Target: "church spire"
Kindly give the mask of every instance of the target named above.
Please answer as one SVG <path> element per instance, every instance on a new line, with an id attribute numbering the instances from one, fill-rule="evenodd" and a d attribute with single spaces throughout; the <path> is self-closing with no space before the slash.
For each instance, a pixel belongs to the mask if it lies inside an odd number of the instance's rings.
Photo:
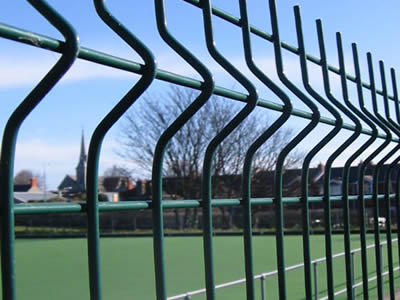
<path id="1" fill-rule="evenodd" d="M 86 154 L 84 138 L 84 132 L 82 128 L 81 140 L 80 155 L 80 161 L 83 160 L 86 162 L 86 158 L 87 158 Z"/>
<path id="2" fill-rule="evenodd" d="M 82 192 L 86 190 L 86 167 L 87 159 L 85 147 L 84 138 L 84 131 L 82 130 L 81 140 L 80 153 L 79 160 L 78 164 L 76 168 L 76 180 L 79 186 L 79 188 Z"/>

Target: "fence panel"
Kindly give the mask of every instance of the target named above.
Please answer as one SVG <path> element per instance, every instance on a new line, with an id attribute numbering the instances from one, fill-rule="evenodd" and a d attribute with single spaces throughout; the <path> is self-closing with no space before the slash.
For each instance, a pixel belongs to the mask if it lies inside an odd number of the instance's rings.
<path id="1" fill-rule="evenodd" d="M 202 228 L 204 252 L 205 292 L 208 300 L 216 299 L 216 289 L 226 285 L 216 285 L 215 276 L 213 238 L 213 207 L 222 206 L 226 207 L 237 206 L 242 208 L 243 226 L 245 279 L 237 283 L 245 282 L 247 299 L 255 299 L 260 292 L 255 289 L 255 280 L 261 279 L 262 299 L 269 298 L 263 283 L 270 274 L 254 275 L 252 206 L 258 205 L 275 210 L 276 255 L 279 299 L 287 299 L 287 266 L 285 260 L 284 204 L 300 203 L 302 220 L 304 291 L 307 299 L 318 299 L 317 262 L 312 260 L 310 238 L 312 231 L 310 220 L 310 204 L 322 203 L 324 218 L 325 253 L 327 280 L 327 297 L 331 299 L 343 292 L 347 293 L 347 299 L 355 299 L 355 287 L 362 285 L 364 299 L 368 299 L 370 283 L 367 254 L 366 200 L 373 202 L 373 216 L 377 289 L 378 300 L 384 299 L 383 262 L 380 216 L 385 215 L 385 226 L 390 298 L 395 298 L 395 264 L 393 260 L 392 231 L 392 202 L 396 203 L 398 229 L 400 224 L 399 183 L 400 113 L 395 70 L 390 68 L 392 95 L 388 92 L 384 61 L 378 61 L 382 90 L 377 90 L 372 53 L 367 54 L 369 82 L 362 81 L 357 46 L 352 43 L 352 51 L 355 77 L 347 73 L 341 34 L 336 34 L 338 68 L 328 62 L 321 19 L 316 21 L 317 34 L 320 58 L 307 54 L 303 32 L 300 7 L 294 8 L 297 45 L 290 45 L 281 41 L 277 8 L 274 0 L 269 0 L 269 14 L 272 32 L 268 33 L 252 26 L 246 0 L 239 0 L 239 18 L 212 6 L 211 0 L 181 0 L 194 8 L 203 19 L 204 44 L 210 57 L 239 83 L 246 92 L 242 93 L 216 85 L 212 70 L 184 45 L 168 28 L 164 0 L 154 0 L 154 6 L 158 32 L 162 40 L 200 75 L 200 80 L 176 74 L 176 70 L 164 70 L 157 68 L 156 58 L 151 49 L 135 35 L 135 28 L 127 28 L 106 6 L 104 0 L 93 0 L 99 18 L 142 59 L 143 64 L 81 46 L 73 25 L 43 0 L 27 0 L 64 37 L 62 41 L 0 23 L 0 37 L 62 54 L 57 62 L 23 100 L 9 118 L 5 127 L 1 147 L 0 171 L 1 225 L 1 258 L 3 299 L 16 299 L 15 242 L 15 214 L 87 213 L 88 267 L 91 299 L 102 299 L 100 263 L 100 246 L 99 212 L 151 209 L 153 224 L 154 268 L 156 299 L 167 299 L 165 263 L 163 214 L 166 210 L 180 208 L 200 208 L 202 212 Z M 87 203 L 14 204 L 14 187 L 13 183 L 15 152 L 19 129 L 26 118 L 69 70 L 77 59 L 137 74 L 141 77 L 100 122 L 92 134 L 89 147 L 86 178 Z M 115 203 L 99 203 L 98 180 L 100 154 L 103 140 L 109 130 L 155 81 L 163 81 L 197 90 L 199 94 L 161 135 L 155 148 L 153 160 L 151 201 L 131 201 Z M 202 109 L 214 94 L 245 105 L 237 113 L 207 145 L 202 161 L 201 188 L 201 199 L 174 201 L 163 199 L 163 165 L 165 152 L 168 144 L 185 124 Z M 217 149 L 234 130 L 244 123 L 253 110 L 260 107 L 280 114 L 248 148 L 243 162 L 241 195 L 240 199 L 213 200 L 212 174 L 214 157 Z M 285 125 L 296 117 L 307 122 L 278 154 L 273 175 L 273 197 L 252 199 L 252 164 L 257 150 Z M 300 197 L 283 197 L 285 161 L 290 153 L 303 141 L 310 137 L 319 124 L 330 126 L 329 132 L 317 141 L 313 141 L 302 162 L 300 190 Z M 245 63 L 252 76 L 240 70 L 217 48 L 214 33 L 217 19 L 240 29 Z M 342 202 L 346 290 L 335 290 L 333 263 L 334 256 L 332 242 L 332 202 Z M 335 146 L 335 150 L 327 157 L 323 177 L 323 195 L 311 198 L 309 188 L 311 163 L 320 152 L 342 132 L 351 132 L 347 138 Z M 355 283 L 354 252 L 351 247 L 350 203 L 357 203 L 360 228 L 362 282 Z M 272 47 L 276 73 L 274 79 L 255 62 L 252 42 L 255 36 Z M 339 156 L 349 149 L 353 151 L 343 164 L 341 196 L 333 196 L 331 192 L 332 169 Z M 286 75 L 284 65 L 287 52 L 299 58 L 301 85 Z M 358 168 L 358 195 L 352 197 L 349 192 L 351 166 L 361 156 L 368 155 Z M 322 70 L 323 93 L 310 83 L 309 64 Z M 277 103 L 263 98 L 258 92 L 253 78 L 258 80 L 281 102 Z M 372 195 L 365 195 L 365 182 L 366 170 L 377 157 L 372 178 Z M 340 76 L 341 97 L 332 93 L 332 76 Z M 348 84 L 356 84 L 358 101 L 350 100 Z M 370 92 L 372 110 L 366 104 L 364 91 Z M 188 299 L 200 291 L 195 291 L 172 299 Z M 392 193 L 393 172 L 397 172 L 396 191 Z M 379 180 L 384 176 L 384 188 L 380 191 Z M 295 107 L 300 101 L 309 111 Z M 321 106 L 332 116 L 320 113 Z M 383 112 L 377 97 L 383 98 Z M 369 137 L 359 146 L 360 137 Z M 371 145 L 381 142 L 376 149 Z M 384 212 L 379 211 L 383 202 Z"/>

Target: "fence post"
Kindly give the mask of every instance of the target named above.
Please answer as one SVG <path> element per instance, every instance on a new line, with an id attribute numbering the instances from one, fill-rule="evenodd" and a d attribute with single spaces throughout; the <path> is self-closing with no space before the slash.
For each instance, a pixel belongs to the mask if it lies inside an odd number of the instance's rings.
<path id="1" fill-rule="evenodd" d="M 191 297 L 188 293 L 185 297 L 185 300 L 190 300 L 191 298 Z"/>
<path id="2" fill-rule="evenodd" d="M 355 280 L 355 273 L 354 260 L 355 252 L 351 252 L 351 282 L 353 293 L 354 295 L 355 290 L 354 286 Z"/>
<path id="3" fill-rule="evenodd" d="M 315 300 L 318 300 L 318 277 L 317 262 L 313 262 L 314 276 L 314 286 Z"/>
<path id="4" fill-rule="evenodd" d="M 382 274 L 384 271 L 384 260 L 383 245 L 381 244 L 378 246 L 380 247 L 381 257 L 381 270 L 378 271 Z"/>
<path id="5" fill-rule="evenodd" d="M 266 300 L 265 287 L 265 281 L 266 277 L 267 276 L 263 275 L 260 277 L 261 293 L 261 298 L 262 300 Z"/>

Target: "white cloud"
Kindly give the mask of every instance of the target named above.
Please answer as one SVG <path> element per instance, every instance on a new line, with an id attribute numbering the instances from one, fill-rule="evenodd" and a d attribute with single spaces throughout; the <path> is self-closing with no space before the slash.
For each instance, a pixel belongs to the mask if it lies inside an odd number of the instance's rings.
<path id="1" fill-rule="evenodd" d="M 19 57 L 3 55 L 0 59 L 0 65 L 2 70 L 0 73 L 0 88 L 8 88 L 23 87 L 36 84 L 40 81 L 53 66 L 57 62 L 58 58 L 54 55 L 45 55 L 37 59 L 33 60 L 28 57 Z M 131 79 L 133 73 L 109 67 L 79 59 L 78 58 L 62 79 L 61 83 L 84 80 L 105 78 L 112 79 Z M 170 70 L 183 76 L 198 77 L 197 73 L 193 68 L 177 55 L 165 54 L 157 57 L 158 67 L 166 70 Z"/>
<path id="2" fill-rule="evenodd" d="M 68 159 L 75 155 L 79 150 L 79 145 L 73 146 L 75 145 L 61 144 L 62 143 L 53 144 L 43 141 L 39 139 L 34 139 L 18 142 L 16 154 L 19 159 L 44 160 L 55 160 L 60 157 Z"/>
<path id="3" fill-rule="evenodd" d="M 22 87 L 35 84 L 39 82 L 53 66 L 56 62 L 58 58 L 52 58 L 47 56 L 36 60 L 32 60 L 27 57 L 12 57 L 2 58 L 0 61 L 0 65 L 2 69 L 0 73 L 0 88 L 5 88 Z M 81 60 L 77 60 L 71 68 L 65 75 L 62 80 L 62 82 L 66 82 L 84 80 L 96 78 L 116 78 L 123 79 L 132 76 L 127 72 L 107 67 Z"/>
<path id="4" fill-rule="evenodd" d="M 76 165 L 79 152 L 79 146 L 60 143 L 52 143 L 38 139 L 33 139 L 29 140 L 24 140 L 17 143 L 14 169 L 16 174 L 20 169 L 27 169 L 31 170 L 35 173 L 46 173 L 47 185 L 50 189 L 55 189 L 65 175 L 74 171 L 75 163 Z"/>
<path id="5" fill-rule="evenodd" d="M 10 57 L 6 58 L 2 57 L 0 63 L 2 70 L 0 73 L 0 88 L 17 87 L 28 85 L 36 82 L 45 75 L 49 67 L 49 63 L 34 61 L 26 59 L 26 60 L 19 58 L 12 58 Z"/>
<path id="6" fill-rule="evenodd" d="M 38 83 L 57 61 L 59 56 L 53 53 L 49 53 L 39 56 L 34 60 L 26 56 L 14 56 L 11 54 L 5 54 L 0 57 L 0 65 L 2 69 L 0 73 L 0 88 L 21 87 Z M 132 74 L 128 72 L 104 66 L 94 63 L 78 59 L 62 79 L 61 83 L 93 79 L 109 78 L 112 79 L 128 79 L 132 78 Z M 177 55 L 170 52 L 166 52 L 156 57 L 159 68 L 185 76 L 199 78 L 198 73 L 187 63 Z M 207 66 L 215 76 L 218 84 L 223 86 L 228 85 L 232 86 L 232 81 L 235 82 L 227 72 L 207 55 L 206 57 L 199 57 Z M 256 57 L 256 63 L 258 67 L 271 77 L 271 79 L 280 84 L 276 71 L 274 56 Z M 286 57 L 284 63 L 285 74 L 297 84 L 301 85 L 301 77 L 298 59 Z M 247 67 L 243 57 L 229 57 L 230 62 L 250 78 L 254 78 L 254 76 Z M 309 68 L 309 76 L 311 81 L 315 84 L 321 87 L 323 86 L 321 68 Z M 332 80 L 332 89 L 336 90 L 337 85 L 340 84 L 339 80 Z M 123 56 L 124 53 L 118 53 Z"/>

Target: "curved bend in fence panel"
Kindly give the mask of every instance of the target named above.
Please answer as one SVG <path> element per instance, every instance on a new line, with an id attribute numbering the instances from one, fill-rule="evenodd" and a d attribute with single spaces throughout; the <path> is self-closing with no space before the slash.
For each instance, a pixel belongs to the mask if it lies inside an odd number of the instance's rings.
<path id="1" fill-rule="evenodd" d="M 212 167 L 212 162 L 216 149 L 225 139 L 230 134 L 247 118 L 257 105 L 258 97 L 258 93 L 252 82 L 230 63 L 228 59 L 221 54 L 216 47 L 213 32 L 212 11 L 211 0 L 207 0 L 202 2 L 203 15 L 207 49 L 214 60 L 242 85 L 248 92 L 247 103 L 225 126 L 211 141 L 207 147 L 204 157 L 202 180 L 203 219 L 204 254 L 206 282 L 207 295 L 207 299 L 211 300 L 215 299 L 215 284 L 214 273 L 213 250 L 212 234 L 213 230 L 212 225 L 211 185 Z"/>
<path id="2" fill-rule="evenodd" d="M 45 2 L 40 0 L 34 1 L 33 0 L 28 2 L 50 23 L 65 37 L 65 45 L 61 57 L 55 65 L 27 96 L 15 110 L 9 118 L 4 131 L 1 147 L 0 176 L 1 180 L 0 185 L 1 213 L 1 254 L 2 276 L 2 289 L 3 299 L 7 299 L 12 300 L 16 299 L 16 287 L 14 233 L 14 198 L 13 194 L 14 190 L 13 180 L 14 166 L 15 150 L 18 133 L 19 128 L 25 119 L 71 67 L 77 56 L 79 49 L 79 38 L 73 27 L 56 11 Z"/>
<path id="3" fill-rule="evenodd" d="M 394 68 L 390 69 L 392 84 L 393 92 L 395 104 L 396 120 L 398 125 L 399 124 L 400 126 L 400 105 L 398 95 L 397 86 L 396 73 Z M 398 216 L 400 215 L 400 211 L 399 190 L 400 174 L 400 170 L 397 171 L 397 176 L 395 175 L 396 180 L 397 184 L 394 189 L 394 193 L 395 192 L 397 196 L 395 200 L 396 214 L 397 224 L 397 228 L 400 228 L 400 219 Z M 399 238 L 400 234 L 400 230 L 397 230 L 397 239 Z M 400 247 L 398 247 L 398 256 L 400 259 Z M 390 208 L 392 199 L 389 197 Z"/>
<path id="4" fill-rule="evenodd" d="M 168 30 L 166 21 L 164 0 L 156 0 L 155 4 L 157 24 L 159 32 L 164 41 L 192 66 L 201 76 L 204 81 L 202 85 L 202 90 L 200 94 L 172 123 L 161 135 L 156 145 L 154 154 L 152 175 L 153 215 L 153 222 L 154 226 L 153 230 L 154 238 L 154 255 L 156 282 L 157 299 L 166 299 L 166 294 L 165 281 L 163 241 L 163 224 L 162 185 L 163 160 L 166 147 L 175 134 L 203 107 L 210 98 L 214 89 L 214 80 L 212 75 L 208 68 L 178 41 L 173 36 Z"/>
<path id="5" fill-rule="evenodd" d="M 283 167 L 284 161 L 289 153 L 317 126 L 320 118 L 320 113 L 315 103 L 302 92 L 284 73 L 284 65 L 282 55 L 282 48 L 279 33 L 276 5 L 274 0 L 269 0 L 272 30 L 274 39 L 273 38 L 275 60 L 278 76 L 281 82 L 302 101 L 305 105 L 309 107 L 312 112 L 311 122 L 296 135 L 281 151 L 278 157 L 277 162 L 275 167 L 274 196 L 277 232 L 276 230 L 276 241 L 278 265 L 278 271 L 279 291 L 280 299 L 286 299 L 286 285 L 285 272 L 284 249 L 284 237 L 283 226 L 284 222 L 283 215 L 282 190 L 283 186 Z M 308 182 L 308 175 L 309 165 L 314 154 L 314 151 L 310 151 L 304 160 L 302 171 L 302 197 L 306 196 L 302 199 L 303 203 L 303 220 L 307 221 L 302 225 L 306 227 L 303 232 L 303 240 L 306 250 L 305 256 L 307 273 L 310 269 L 310 256 L 308 218 L 308 202 L 307 198 Z M 311 272 L 306 275 L 306 292 L 311 297 Z M 300 17 L 298 6 L 295 10 L 297 25 Z"/>
<path id="6" fill-rule="evenodd" d="M 392 194 L 393 174 L 400 162 L 400 109 L 394 68 L 390 70 L 393 95 L 388 92 L 384 63 L 379 61 L 382 90 L 376 87 L 371 53 L 367 54 L 369 83 L 362 81 L 356 43 L 351 44 L 355 75 L 346 74 L 341 34 L 336 34 L 339 68 L 328 64 L 321 19 L 316 21 L 320 59 L 307 54 L 299 6 L 294 7 L 297 46 L 289 45 L 281 40 L 275 0 L 269 0 L 269 15 L 272 28 L 271 34 L 251 25 L 247 0 L 239 0 L 239 18 L 212 6 L 211 0 L 181 0 L 193 7 L 202 18 L 207 51 L 213 60 L 245 88 L 245 94 L 215 84 L 211 67 L 205 65 L 200 58 L 187 49 L 168 28 L 164 0 L 154 0 L 155 17 L 158 33 L 166 44 L 199 73 L 201 80 L 178 74 L 179 70 L 159 70 L 149 45 L 145 45 L 106 8 L 103 0 L 94 0 L 95 9 L 101 20 L 123 40 L 142 58 L 143 62 L 137 62 L 80 46 L 77 34 L 63 17 L 42 0 L 27 0 L 65 37 L 63 41 L 0 23 L 0 37 L 62 54 L 56 64 L 19 105 L 6 122 L 1 145 L 0 171 L 2 299 L 16 300 L 15 244 L 14 215 L 87 213 L 88 235 L 89 288 L 91 299 L 102 300 L 102 285 L 100 267 L 100 247 L 99 212 L 138 210 L 152 211 L 155 289 L 157 300 L 167 300 L 164 240 L 164 210 L 180 208 L 201 208 L 203 213 L 202 225 L 205 278 L 205 288 L 169 298 L 182 300 L 204 292 L 208 300 L 217 299 L 215 290 L 246 282 L 246 297 L 250 300 L 258 298 L 255 281 L 260 279 L 262 300 L 265 296 L 264 281 L 271 276 L 278 275 L 277 293 L 282 300 L 289 298 L 286 272 L 304 267 L 304 293 L 306 299 L 319 298 L 315 269 L 318 263 L 326 261 L 327 297 L 333 300 L 337 295 L 346 293 L 348 299 L 355 299 L 355 287 L 363 286 L 363 297 L 368 300 L 372 281 L 376 279 L 378 299 L 383 299 L 385 292 L 382 278 L 388 274 L 390 296 L 394 300 L 396 271 L 392 241 L 392 201 L 396 202 L 398 228 L 400 224 L 400 170 L 397 174 L 395 194 Z M 14 204 L 13 179 L 16 141 L 21 124 L 72 65 L 76 58 L 141 75 L 132 87 L 100 122 L 94 131 L 90 142 L 86 178 L 88 203 L 62 203 Z M 199 94 L 160 136 L 154 149 L 152 172 L 152 200 L 114 203 L 98 203 L 98 180 L 99 158 L 103 139 L 109 130 L 153 83 L 155 79 L 198 90 Z M 203 166 L 200 199 L 176 201 L 162 199 L 164 153 L 169 143 L 180 129 L 193 118 L 214 94 L 244 103 L 243 107 L 208 144 L 201 162 Z M 280 113 L 247 148 L 242 168 L 241 199 L 212 199 L 212 185 L 211 180 L 214 154 L 217 148 L 250 114 L 257 106 Z M 214 266 L 213 239 L 213 206 L 242 208 L 245 278 L 232 282 L 216 284 Z M 252 164 L 257 150 L 274 136 L 280 128 L 295 118 L 305 119 L 309 122 L 278 152 L 272 184 L 272 197 L 255 199 L 251 197 L 252 187 Z M 252 207 L 260 205 L 275 212 L 276 257 L 277 270 L 254 276 Z M 280 103 L 261 98 L 256 89 L 257 83 L 234 67 L 229 57 L 222 55 L 216 47 L 213 31 L 218 24 L 214 18 L 240 29 L 245 62 L 252 75 L 263 84 Z M 331 126 L 325 136 L 312 142 L 302 161 L 299 197 L 283 197 L 284 162 L 293 149 L 313 133 L 319 123 Z M 285 267 L 284 204 L 299 205 L 302 222 L 303 263 Z M 333 150 L 327 158 L 322 180 L 323 191 L 321 196 L 309 196 L 309 181 L 312 160 L 344 130 L 350 131 L 350 136 Z M 324 215 L 325 258 L 312 260 L 311 246 L 310 203 L 320 202 Z M 275 82 L 255 60 L 252 47 L 253 36 L 272 46 L 277 78 Z M 346 159 L 342 169 L 342 190 L 340 196 L 332 196 L 330 189 L 333 164 L 340 155 L 356 143 L 361 135 L 370 137 Z M 333 255 L 331 202 L 338 204 L 344 216 L 344 254 Z M 375 245 L 376 277 L 369 277 L 367 253 L 367 231 L 366 216 L 367 200 L 372 201 Z M 351 249 L 350 201 L 358 204 L 361 249 Z M 301 84 L 290 80 L 284 73 L 285 51 L 299 58 Z M 340 256 L 345 256 L 346 289 L 335 290 L 333 259 Z M 389 271 L 383 272 L 383 254 L 381 248 L 379 218 L 386 214 L 386 239 Z M 357 168 L 357 195 L 350 195 L 350 170 L 356 159 L 362 155 L 367 156 Z M 321 69 L 323 88 L 322 93 L 310 83 L 309 62 Z M 336 98 L 331 91 L 330 74 L 340 75 L 341 99 Z M 362 282 L 355 283 L 354 254 L 361 251 Z M 368 170 L 372 173 L 372 195 L 366 195 L 364 180 Z M 347 86 L 350 82 L 356 84 L 358 101 L 352 101 Z M 296 108 L 293 100 L 298 100 L 307 105 L 309 112 Z M 364 99 L 365 90 L 370 92 L 372 111 Z M 370 165 L 381 153 L 385 154 L 372 169 Z M 319 110 L 320 105 L 327 110 L 331 116 L 324 116 Z M 382 97 L 384 112 L 379 110 L 378 97 Z M 380 190 L 380 177 L 384 177 L 384 190 Z M 344 123 L 342 114 L 347 116 L 351 124 Z M 393 105 L 394 100 L 395 118 L 390 110 Z M 374 147 L 378 139 L 384 141 Z M 31 39 L 37 39 L 41 42 L 33 43 Z"/>
<path id="7" fill-rule="evenodd" d="M 348 196 L 350 169 L 351 165 L 360 154 L 360 151 L 355 151 L 346 161 L 344 165 L 342 178 L 342 202 L 344 213 L 344 241 L 346 265 L 347 297 L 350 299 L 354 299 L 353 280 L 354 282 L 352 267 L 353 263 L 351 253 L 350 224 L 350 210 Z M 355 124 L 356 130 L 343 145 L 346 145 L 343 150 L 353 144 L 361 134 L 361 123 L 357 116 L 353 111 L 351 102 L 349 98 L 346 75 L 341 34 L 337 32 L 336 37 L 339 61 L 340 74 L 343 98 L 347 107 L 345 113 Z"/>
<path id="8" fill-rule="evenodd" d="M 252 254 L 252 231 L 251 208 L 251 165 L 255 152 L 275 133 L 276 133 L 289 118 L 292 110 L 292 104 L 288 96 L 255 64 L 252 56 L 250 32 L 250 27 L 247 12 L 247 4 L 245 0 L 240 0 L 240 10 L 242 22 L 242 33 L 245 51 L 245 57 L 247 65 L 254 75 L 268 87 L 274 93 L 281 99 L 284 104 L 285 109 L 279 118 L 272 123 L 264 133 L 259 136 L 249 148 L 246 154 L 243 169 L 242 197 L 244 212 L 244 227 L 243 231 L 245 250 L 246 287 L 247 297 L 249 299 L 254 299 L 254 276 Z"/>
<path id="9" fill-rule="evenodd" d="M 135 51 L 142 57 L 145 63 L 143 70 L 143 75 L 138 81 L 108 114 L 104 118 L 98 125 L 94 131 L 89 145 L 87 169 L 87 192 L 88 236 L 88 250 L 91 300 L 102 299 L 100 269 L 99 244 L 99 220 L 98 197 L 98 169 L 101 146 L 103 140 L 107 132 L 143 93 L 149 86 L 155 77 L 156 71 L 156 63 L 153 55 L 147 47 L 138 39 L 111 14 L 105 5 L 105 0 L 95 0 L 94 4 L 99 17 L 120 37 Z"/>
<path id="10" fill-rule="evenodd" d="M 370 161 L 364 161 L 359 168 L 358 177 L 359 212 L 360 232 L 361 254 L 362 275 L 363 281 L 363 294 L 365 298 L 368 298 L 368 269 L 367 264 L 366 241 L 365 203 L 364 190 L 364 178 L 366 173 L 366 169 Z M 356 152 L 360 154 L 368 149 L 375 141 L 378 135 L 378 131 L 374 123 L 355 106 L 350 103 L 348 105 L 356 115 L 370 127 L 372 131 L 372 135 Z M 352 46 L 353 58 L 356 80 L 357 92 L 359 105 L 360 107 L 364 106 L 364 102 L 363 89 L 361 81 L 360 69 L 358 57 L 357 45 L 353 42 Z"/>
<path id="11" fill-rule="evenodd" d="M 396 153 L 392 150 L 382 158 L 380 160 L 376 165 L 374 169 L 373 178 L 373 191 L 374 213 L 374 235 L 376 248 L 375 249 L 375 253 L 377 280 L 378 299 L 382 300 L 384 296 L 383 285 L 382 272 L 383 268 L 382 263 L 382 257 L 381 248 L 376 246 L 380 244 L 380 235 L 379 220 L 380 212 L 378 196 L 379 192 L 379 176 L 385 162 Z M 375 80 L 372 57 L 372 53 L 367 53 L 367 59 L 368 67 L 371 89 L 371 93 L 373 112 L 368 115 L 370 119 L 374 121 L 385 133 L 387 137 L 384 143 L 380 147 L 382 150 L 389 146 L 391 141 L 392 133 L 382 120 L 378 110 L 377 97 L 376 93 Z"/>
<path id="12" fill-rule="evenodd" d="M 308 185 L 308 171 L 312 158 L 338 134 L 342 128 L 343 122 L 341 115 L 331 104 L 312 88 L 309 82 L 305 47 L 301 21 L 300 10 L 298 7 L 295 9 L 296 25 L 299 48 L 298 48 L 301 66 L 303 84 L 306 90 L 311 96 L 334 116 L 336 120 L 336 124 L 332 130 L 316 145 L 312 149 L 305 158 L 303 165 L 302 187 L 303 211 L 303 246 L 304 266 L 305 264 L 304 272 L 306 287 L 306 297 L 311 298 L 312 294 L 311 271 L 311 258 L 309 236 L 309 220 Z"/>
<path id="13" fill-rule="evenodd" d="M 384 175 L 384 189 L 385 201 L 386 229 L 387 249 L 389 281 L 389 287 L 391 300 L 395 298 L 394 273 L 392 242 L 391 243 L 392 238 L 391 234 L 392 230 L 391 217 L 391 201 L 390 199 L 391 185 L 390 181 L 393 169 L 399 163 L 400 159 L 398 152 L 400 149 L 400 143 L 391 151 L 394 154 L 390 156 L 398 155 L 396 156 L 398 157 L 394 159 L 387 169 Z M 383 94 L 383 100 L 384 104 L 385 116 L 380 115 L 382 120 L 388 128 L 400 138 L 399 124 L 393 121 L 390 115 L 390 111 L 389 104 L 387 87 L 386 80 L 385 69 L 383 61 L 379 62 L 381 78 Z M 398 103 L 395 103 L 395 106 L 398 106 Z"/>

